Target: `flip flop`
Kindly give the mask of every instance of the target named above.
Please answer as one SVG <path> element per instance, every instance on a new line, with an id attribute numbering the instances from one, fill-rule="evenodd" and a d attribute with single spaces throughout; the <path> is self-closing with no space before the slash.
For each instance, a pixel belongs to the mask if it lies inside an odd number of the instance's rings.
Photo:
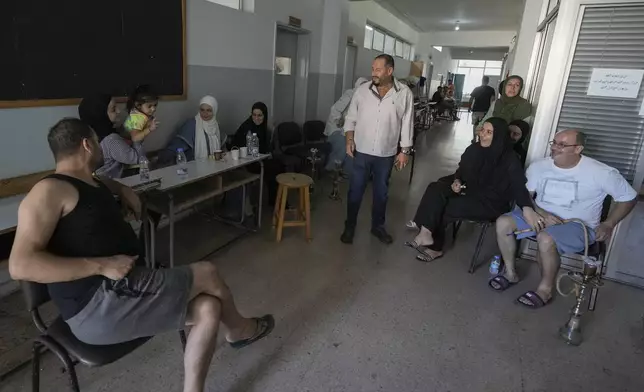
<path id="1" fill-rule="evenodd" d="M 528 291 L 517 298 L 517 302 L 522 305 L 529 308 L 533 309 L 537 309 L 542 307 L 546 305 L 549 301 L 544 301 L 536 292 L 532 291 Z"/>
<path id="2" fill-rule="evenodd" d="M 411 220 L 406 223 L 406 227 L 411 230 L 416 229 L 418 229 L 417 223 L 412 220 Z"/>
<path id="3" fill-rule="evenodd" d="M 419 245 L 414 241 L 407 241 L 406 243 L 405 241 L 405 246 L 409 247 L 415 250 L 419 253 L 416 257 L 417 260 L 424 262 L 430 262 L 442 257 L 442 255 L 434 257 L 425 251 L 425 247 L 426 249 L 428 247 L 424 245 Z"/>
<path id="4" fill-rule="evenodd" d="M 275 325 L 275 321 L 273 315 L 266 315 L 260 318 L 254 318 L 257 323 L 257 328 L 255 334 L 251 337 L 247 339 L 240 340 L 233 342 L 229 342 L 230 346 L 235 349 L 240 349 L 249 345 L 265 337 L 271 333 Z"/>
<path id="5" fill-rule="evenodd" d="M 511 282 L 504 276 L 500 274 L 492 278 L 488 281 L 488 285 L 495 291 L 500 292 L 504 291 L 510 287 L 516 284 L 518 282 Z"/>
<path id="6" fill-rule="evenodd" d="M 425 254 L 424 249 L 429 245 L 420 245 L 415 241 L 411 240 L 413 241 L 408 241 L 403 244 L 408 247 L 413 249 L 422 254 Z"/>
<path id="7" fill-rule="evenodd" d="M 415 257 L 419 261 L 428 263 L 440 258 L 443 256 L 442 254 L 437 256 L 433 256 L 421 249 L 417 250 L 420 254 Z"/>

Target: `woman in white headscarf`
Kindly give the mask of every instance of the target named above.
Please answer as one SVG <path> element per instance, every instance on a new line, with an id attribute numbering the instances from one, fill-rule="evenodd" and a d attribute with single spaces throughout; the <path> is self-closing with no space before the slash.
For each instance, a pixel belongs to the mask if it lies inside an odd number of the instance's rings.
<path id="1" fill-rule="evenodd" d="M 218 104 L 215 98 L 211 96 L 206 96 L 201 99 L 199 112 L 195 117 L 195 146 L 194 144 L 195 159 L 206 159 L 216 151 L 221 150 L 222 142 L 218 123 L 216 119 Z"/>
<path id="2" fill-rule="evenodd" d="M 354 88 L 346 90 L 337 102 L 331 108 L 324 132 L 327 137 L 327 141 L 331 144 L 331 151 L 325 170 L 333 170 L 335 166 L 335 161 L 342 161 L 345 166 L 346 144 L 343 130 L 344 120 L 347 111 L 353 95 L 354 91 L 369 81 L 365 78 L 361 77 L 357 79 Z M 350 171 L 349 168 L 344 167 L 345 171 Z"/>
<path id="3" fill-rule="evenodd" d="M 168 164 L 173 163 L 176 156 L 177 149 L 181 148 L 189 161 L 197 159 L 206 159 L 216 151 L 221 149 L 225 142 L 227 136 L 221 134 L 216 117 L 218 108 L 218 104 L 215 98 L 211 96 L 204 96 L 200 102 L 199 111 L 196 115 L 185 122 L 171 140 L 164 150 L 159 153 L 159 160 L 161 164 Z"/>

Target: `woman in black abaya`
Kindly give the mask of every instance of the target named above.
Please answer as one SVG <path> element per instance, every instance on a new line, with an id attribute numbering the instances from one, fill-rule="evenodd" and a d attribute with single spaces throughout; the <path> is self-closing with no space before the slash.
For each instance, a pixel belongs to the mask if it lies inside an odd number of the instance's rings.
<path id="1" fill-rule="evenodd" d="M 469 146 L 462 155 L 458 170 L 453 175 L 442 178 L 428 186 L 418 207 L 414 221 L 419 232 L 415 239 L 405 244 L 419 251 L 418 260 L 429 262 L 443 255 L 444 232 L 447 225 L 459 220 L 490 221 L 509 211 L 514 200 L 520 207 L 532 205 L 530 196 L 525 186 L 526 180 L 521 163 L 512 148 L 507 122 L 500 118 L 489 118 L 479 130 L 479 141 Z"/>

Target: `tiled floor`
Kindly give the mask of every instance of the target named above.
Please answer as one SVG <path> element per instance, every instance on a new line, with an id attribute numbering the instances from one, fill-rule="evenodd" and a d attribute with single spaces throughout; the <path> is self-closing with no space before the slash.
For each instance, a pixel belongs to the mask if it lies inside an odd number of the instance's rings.
<path id="1" fill-rule="evenodd" d="M 237 352 L 222 344 L 212 363 L 207 391 L 249 391 L 274 392 L 307 391 L 475 392 L 480 391 L 644 391 L 644 337 L 642 321 L 644 292 L 610 282 L 601 290 L 597 311 L 585 317 L 585 344 L 576 348 L 565 345 L 557 336 L 557 330 L 566 320 L 572 299 L 557 297 L 551 305 L 533 312 L 516 305 L 514 299 L 525 290 L 534 288 L 539 272 L 534 264 L 526 261 L 520 265 L 527 281 L 499 295 L 487 288 L 487 268 L 481 268 L 473 275 L 466 273 L 476 236 L 475 228 L 463 228 L 455 246 L 441 259 L 428 265 L 416 261 L 412 252 L 401 244 L 410 236 L 404 227 L 429 181 L 453 171 L 471 136 L 466 117 L 460 123 L 440 125 L 419 139 L 420 150 L 413 185 L 407 186 L 408 170 L 393 175 L 387 224 L 397 241 L 387 248 L 368 235 L 370 197 L 365 200 L 358 233 L 353 247 L 339 243 L 345 204 L 331 201 L 323 193 L 314 202 L 313 227 L 315 239 L 307 245 L 301 229 L 287 229 L 282 244 L 276 244 L 270 229 L 238 243 L 212 258 L 224 273 L 245 315 L 274 313 L 278 324 L 270 338 Z M 83 391 L 181 391 L 183 369 L 180 346 L 176 333 L 156 338 L 125 359 L 101 369 L 78 368 Z M 42 386 L 45 391 L 65 391 L 65 377 L 50 354 L 43 364 Z M 1 391 L 29 391 L 30 369 L 23 369 L 1 382 Z M 490 234 L 483 253 L 487 259 L 495 250 L 494 237 Z"/>

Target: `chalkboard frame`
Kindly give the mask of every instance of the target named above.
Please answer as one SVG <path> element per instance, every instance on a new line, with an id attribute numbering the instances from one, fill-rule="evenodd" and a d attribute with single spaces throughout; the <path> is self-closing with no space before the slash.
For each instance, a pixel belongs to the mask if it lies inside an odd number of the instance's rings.
<path id="1" fill-rule="evenodd" d="M 77 98 L 55 99 L 21 100 L 0 100 L 0 109 L 39 107 L 64 106 L 71 106 L 79 104 L 82 99 L 81 97 Z M 187 0 L 181 0 L 182 16 L 182 59 L 183 73 L 182 78 L 183 90 L 183 94 L 179 95 L 169 95 L 161 96 L 160 99 L 165 101 L 182 100 L 187 100 L 187 64 L 186 15 L 186 4 Z M 116 97 L 119 102 L 126 100 L 126 97 Z"/>

